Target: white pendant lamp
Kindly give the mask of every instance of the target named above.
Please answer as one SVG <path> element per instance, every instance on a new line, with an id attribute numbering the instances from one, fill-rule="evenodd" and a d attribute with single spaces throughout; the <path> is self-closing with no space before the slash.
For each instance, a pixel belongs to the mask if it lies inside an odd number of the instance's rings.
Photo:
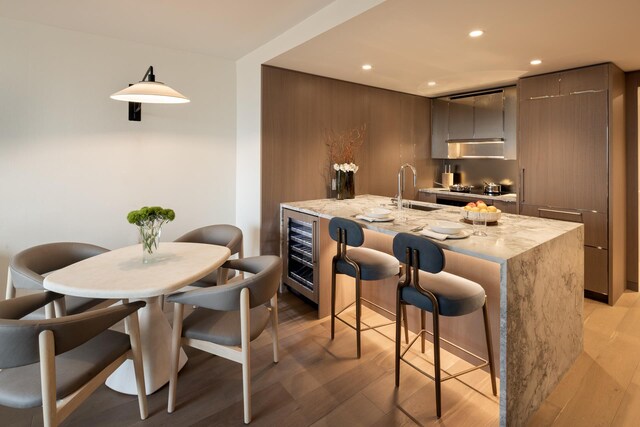
<path id="1" fill-rule="evenodd" d="M 129 121 L 141 121 L 141 103 L 149 103 L 170 104 L 187 103 L 191 101 L 182 94 L 161 82 L 155 81 L 155 76 L 153 72 L 153 66 L 150 66 L 141 81 L 111 95 L 111 98 L 115 100 L 129 102 Z"/>

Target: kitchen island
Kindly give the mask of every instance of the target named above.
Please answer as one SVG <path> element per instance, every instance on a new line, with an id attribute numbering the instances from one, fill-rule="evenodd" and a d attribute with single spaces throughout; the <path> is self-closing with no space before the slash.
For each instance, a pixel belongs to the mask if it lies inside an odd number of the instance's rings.
<path id="1" fill-rule="evenodd" d="M 478 281 L 487 292 L 493 329 L 500 332 L 493 335 L 500 348 L 500 425 L 523 426 L 583 350 L 583 291 L 584 287 L 583 224 L 504 214 L 497 226 L 487 227 L 487 237 L 471 236 L 465 239 L 455 240 L 449 239 L 437 242 L 445 251 L 447 271 Z M 371 238 L 374 248 L 389 251 L 392 236 L 400 232 L 410 232 L 438 220 L 459 221 L 459 208 L 426 204 L 423 208 L 436 210 L 426 211 L 407 209 L 392 212 L 395 218 L 392 222 L 360 222 L 369 231 L 365 241 L 366 246 L 372 235 L 386 237 L 386 247 L 376 238 Z M 390 198 L 367 195 L 350 200 L 325 199 L 281 204 L 282 211 L 291 210 L 311 215 L 320 220 L 320 240 L 325 239 L 326 225 L 331 217 L 353 218 L 369 207 L 384 206 L 389 207 Z M 453 329 L 458 338 L 467 338 L 472 347 L 485 338 L 475 333 L 477 326 L 468 321 L 457 324 Z M 325 273 L 320 280 L 320 293 L 329 289 L 330 277 Z M 321 256 L 325 263 L 333 254 L 336 246 L 320 244 L 328 253 Z M 392 292 L 385 297 L 387 307 L 394 303 L 390 296 Z M 480 272 L 485 272 L 489 279 L 483 281 Z"/>

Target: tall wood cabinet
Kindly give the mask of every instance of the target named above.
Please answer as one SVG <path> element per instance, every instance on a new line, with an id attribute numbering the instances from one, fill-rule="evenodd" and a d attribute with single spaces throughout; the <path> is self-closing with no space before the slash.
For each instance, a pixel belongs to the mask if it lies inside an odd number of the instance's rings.
<path id="1" fill-rule="evenodd" d="M 623 121 L 624 73 L 612 63 L 595 66 L 521 79 L 518 84 L 519 100 L 518 160 L 520 169 L 520 202 L 520 214 L 585 223 L 585 295 L 614 304 L 626 286 L 625 264 L 625 147 Z"/>

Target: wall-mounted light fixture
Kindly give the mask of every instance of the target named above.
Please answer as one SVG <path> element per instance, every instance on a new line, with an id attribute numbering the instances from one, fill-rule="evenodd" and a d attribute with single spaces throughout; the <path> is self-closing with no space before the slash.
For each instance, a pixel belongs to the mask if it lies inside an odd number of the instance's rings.
<path id="1" fill-rule="evenodd" d="M 156 82 L 153 70 L 153 66 L 150 66 L 141 81 L 111 95 L 111 99 L 129 102 L 129 121 L 141 121 L 141 103 L 162 103 L 166 104 L 177 103 L 187 103 L 191 101 L 180 93 L 161 82 Z"/>

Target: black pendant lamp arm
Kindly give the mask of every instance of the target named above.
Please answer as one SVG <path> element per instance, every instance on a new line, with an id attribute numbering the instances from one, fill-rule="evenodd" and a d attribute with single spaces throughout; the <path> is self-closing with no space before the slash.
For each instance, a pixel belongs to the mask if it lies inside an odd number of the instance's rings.
<path id="1" fill-rule="evenodd" d="M 155 76 L 153 72 L 153 66 L 149 66 L 149 67 L 144 76 L 142 80 L 143 81 L 155 82 Z"/>

